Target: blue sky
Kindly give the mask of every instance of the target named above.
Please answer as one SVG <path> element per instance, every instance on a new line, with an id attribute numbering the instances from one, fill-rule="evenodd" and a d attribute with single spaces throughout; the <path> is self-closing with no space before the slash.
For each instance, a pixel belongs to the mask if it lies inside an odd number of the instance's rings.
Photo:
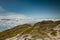
<path id="1" fill-rule="evenodd" d="M 0 10 L 0 16 L 1 14 L 5 15 L 3 14 L 9 14 L 4 12 L 13 12 L 17 14 L 21 14 L 26 15 L 28 16 L 38 18 L 36 17 L 41 18 L 59 18 L 60 20 L 60 1 L 58 0 L 0 0 L 0 6 L 5 10 L 7 11 L 3 11 L 3 12 L 2 14 Z"/>

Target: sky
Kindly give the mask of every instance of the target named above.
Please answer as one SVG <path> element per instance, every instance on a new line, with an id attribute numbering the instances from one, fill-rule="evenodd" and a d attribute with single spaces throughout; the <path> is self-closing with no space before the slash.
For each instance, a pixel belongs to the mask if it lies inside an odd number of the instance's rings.
<path id="1" fill-rule="evenodd" d="M 58 0 L 0 0 L 0 32 L 5 30 L 9 29 L 18 25 L 26 24 L 27 23 L 31 24 L 42 21 L 42 20 L 46 20 L 51 19 L 51 20 L 55 19 L 53 20 L 58 19 L 60 20 L 60 1 Z"/>
<path id="2" fill-rule="evenodd" d="M 53 18 L 51 19 L 55 18 L 56 20 L 56 18 L 60 19 L 60 1 L 58 0 L 0 0 L 0 15 L 13 14 L 20 14 L 24 15 L 35 18 Z"/>

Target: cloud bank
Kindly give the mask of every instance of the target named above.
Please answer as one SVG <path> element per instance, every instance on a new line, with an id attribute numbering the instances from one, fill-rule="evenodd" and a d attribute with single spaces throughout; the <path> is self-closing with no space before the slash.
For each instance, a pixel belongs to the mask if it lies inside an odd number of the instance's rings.
<path id="1" fill-rule="evenodd" d="M 0 8 L 0 31 L 5 31 L 3 30 L 9 29 L 15 26 L 28 23 L 33 23 L 38 22 L 44 20 L 49 20 L 51 19 L 46 19 L 34 18 L 29 17 L 26 15 L 24 15 L 20 13 L 11 12 L 7 12 L 4 8 L 3 9 L 1 5 Z M 52 20 L 53 20 L 53 19 L 52 18 Z M 55 20 L 55 19 L 54 18 L 54 20 Z"/>
<path id="2" fill-rule="evenodd" d="M 22 14 L 13 12 L 6 12 L 4 13 L 6 14 L 2 13 L 4 15 L 1 15 L 1 11 L 2 12 L 6 11 L 0 6 L 0 31 L 1 31 L 12 28 L 13 27 L 21 24 L 30 23 L 33 21 L 32 18 Z"/>

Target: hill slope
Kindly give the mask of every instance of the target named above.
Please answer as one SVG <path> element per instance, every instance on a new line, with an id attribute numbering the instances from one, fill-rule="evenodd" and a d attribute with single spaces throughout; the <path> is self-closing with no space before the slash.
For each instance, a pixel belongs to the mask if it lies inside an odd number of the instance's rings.
<path id="1" fill-rule="evenodd" d="M 48 38 L 52 40 L 52 37 L 56 37 L 57 38 L 56 36 L 57 36 L 57 33 L 60 33 L 60 30 L 58 30 L 58 28 L 60 29 L 60 21 L 42 21 L 42 22 L 35 23 L 34 25 L 30 25 L 30 24 L 23 24 L 23 25 L 19 25 L 11 29 L 5 30 L 6 31 L 0 32 L 0 40 L 7 40 L 7 39 L 13 40 L 13 37 L 17 38 L 17 39 L 14 39 L 14 40 L 19 40 L 19 39 L 22 40 L 23 38 L 21 39 L 22 36 L 27 34 L 28 35 L 30 35 L 33 38 L 31 40 L 36 40 L 38 38 L 38 39 L 41 38 L 41 39 Z M 59 25 L 59 26 L 58 25 Z M 58 26 L 58 27 L 57 27 Z M 18 34 L 19 34 L 19 35 Z M 59 34 L 60 35 L 60 34 Z M 18 35 L 18 36 L 17 35 Z M 15 36 L 16 36 L 16 37 Z M 26 39 L 25 40 L 26 40 Z"/>

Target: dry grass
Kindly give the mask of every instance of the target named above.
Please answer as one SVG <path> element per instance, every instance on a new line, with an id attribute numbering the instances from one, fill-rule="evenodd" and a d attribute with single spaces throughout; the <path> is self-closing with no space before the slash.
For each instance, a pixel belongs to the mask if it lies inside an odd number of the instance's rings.
<path id="1" fill-rule="evenodd" d="M 50 21 L 44 21 L 36 23 L 35 22 L 34 26 L 32 26 L 29 24 L 19 25 L 11 29 L 6 30 L 2 32 L 0 32 L 0 40 L 5 40 L 6 38 L 10 38 L 16 36 L 16 35 L 21 33 L 22 31 L 22 35 L 23 34 L 36 33 L 37 30 L 37 34 L 38 33 L 42 35 L 48 35 L 45 33 L 50 32 L 51 32 L 51 36 L 52 35 L 56 36 L 54 35 L 57 35 L 55 33 L 57 32 L 53 31 L 51 31 L 53 32 L 49 31 L 50 30 L 57 26 L 59 23 L 60 25 L 60 21 L 54 21 L 56 22 Z M 27 30 L 25 30 L 26 28 Z M 28 29 L 28 28 L 29 28 L 30 29 Z"/>

